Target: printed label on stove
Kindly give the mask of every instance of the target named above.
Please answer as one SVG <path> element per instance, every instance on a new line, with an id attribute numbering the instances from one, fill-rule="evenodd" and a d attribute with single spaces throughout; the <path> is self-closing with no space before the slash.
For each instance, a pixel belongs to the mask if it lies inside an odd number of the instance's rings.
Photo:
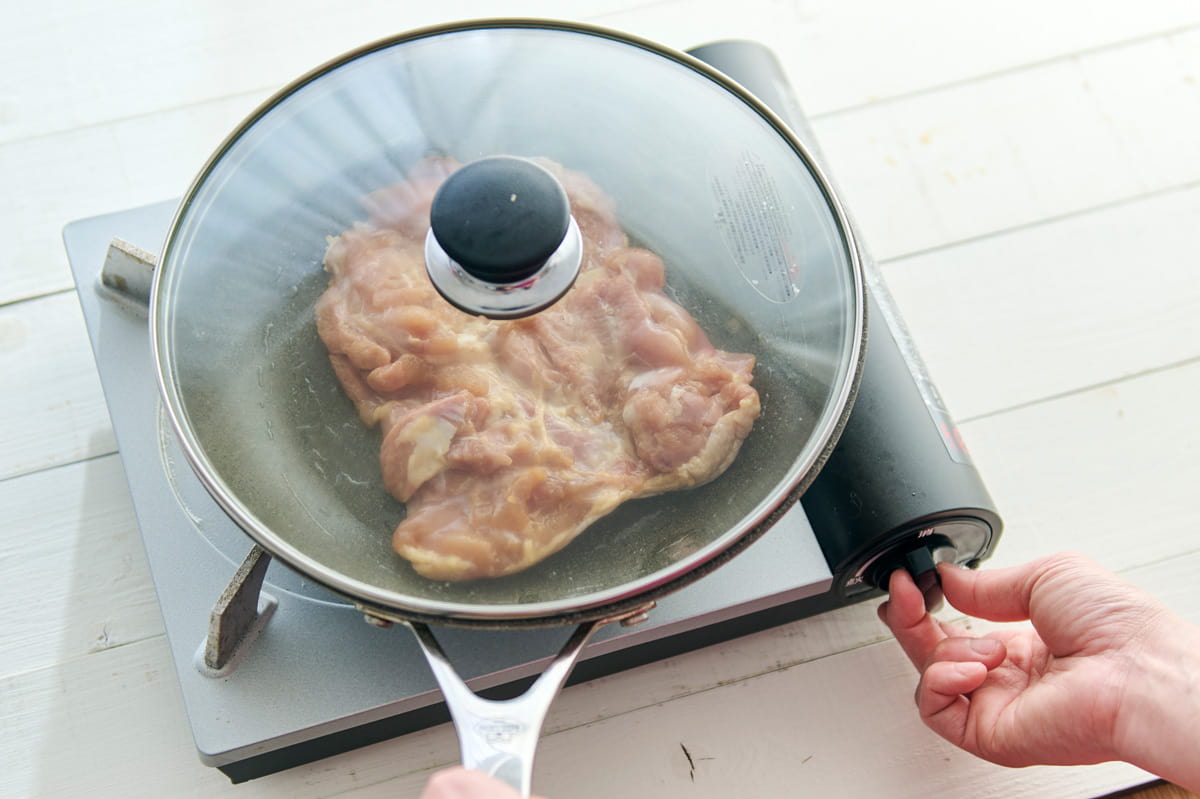
<path id="1" fill-rule="evenodd" d="M 725 169 L 710 171 L 709 179 L 714 205 L 714 221 L 738 269 L 751 286 L 766 299 L 778 303 L 788 303 L 798 295 L 801 279 L 796 230 L 780 198 L 778 188 L 766 165 L 753 152 L 743 151 Z"/>

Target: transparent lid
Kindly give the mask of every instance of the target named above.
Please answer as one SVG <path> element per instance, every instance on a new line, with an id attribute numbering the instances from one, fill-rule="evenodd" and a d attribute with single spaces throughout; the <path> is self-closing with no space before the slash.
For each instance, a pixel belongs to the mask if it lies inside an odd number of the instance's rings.
<path id="1" fill-rule="evenodd" d="M 530 21 L 489 21 L 422 31 L 366 47 L 315 71 L 271 99 L 224 143 L 190 189 L 166 243 L 155 284 L 152 331 L 164 401 L 191 463 L 214 496 L 252 536 L 293 566 L 331 586 L 385 606 L 469 617 L 542 614 L 611 603 L 714 558 L 769 516 L 797 488 L 833 437 L 851 392 L 862 335 L 862 290 L 854 248 L 835 200 L 803 149 L 769 112 L 713 71 L 685 56 L 599 29 Z M 424 247 L 434 190 L 461 166 L 496 154 L 529 159 L 560 179 L 582 237 L 584 272 L 557 307 L 562 312 L 591 269 L 618 251 L 653 253 L 651 265 L 623 255 L 629 280 L 666 283 L 657 292 L 694 318 L 717 351 L 754 356 L 753 383 L 762 411 L 728 472 L 703 487 L 636 502 L 593 523 L 579 541 L 521 575 L 464 584 L 420 577 L 391 551 L 390 530 L 412 513 L 380 472 L 380 430 L 399 423 L 383 404 L 353 394 L 405 383 L 367 382 L 369 357 L 357 353 L 358 378 L 330 366 L 330 331 L 351 324 L 323 305 L 337 258 L 350 260 L 383 235 L 402 252 Z M 457 311 L 457 342 L 479 333 L 479 318 Z M 600 392 L 598 403 L 628 403 L 629 396 Z M 659 302 L 659 321 L 675 312 Z M 522 360 L 511 353 L 502 369 Z"/>

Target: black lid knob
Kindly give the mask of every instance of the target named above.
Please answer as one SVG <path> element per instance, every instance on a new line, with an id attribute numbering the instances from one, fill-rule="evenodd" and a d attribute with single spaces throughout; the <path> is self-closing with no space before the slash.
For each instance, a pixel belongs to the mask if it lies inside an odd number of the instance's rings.
<path id="1" fill-rule="evenodd" d="M 437 192 L 431 207 L 431 230 L 438 243 L 448 256 L 472 276 L 487 283 L 506 284 L 518 282 L 534 275 L 563 242 L 569 226 L 570 212 L 566 193 L 555 177 L 547 170 L 528 160 L 509 156 L 493 156 L 469 163 L 450 176 Z"/>

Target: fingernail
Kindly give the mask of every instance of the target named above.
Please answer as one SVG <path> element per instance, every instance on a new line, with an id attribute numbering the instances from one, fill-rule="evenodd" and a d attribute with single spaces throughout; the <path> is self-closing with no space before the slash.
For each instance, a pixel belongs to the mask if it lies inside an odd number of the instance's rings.
<path id="1" fill-rule="evenodd" d="M 974 653 L 984 656 L 988 656 L 996 654 L 1000 649 L 1002 645 L 1000 642 L 989 638 L 977 638 L 971 640 L 969 645 Z"/>

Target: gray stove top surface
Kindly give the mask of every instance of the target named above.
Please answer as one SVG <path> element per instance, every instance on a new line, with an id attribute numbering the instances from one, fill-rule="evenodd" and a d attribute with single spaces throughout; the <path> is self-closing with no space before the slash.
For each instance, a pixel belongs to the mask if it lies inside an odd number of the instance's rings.
<path id="1" fill-rule="evenodd" d="M 439 690 L 410 632 L 399 627 L 386 630 L 367 625 L 351 603 L 273 561 L 263 590 L 278 601 L 275 610 L 233 670 L 215 678 L 196 665 L 214 604 L 253 544 L 214 503 L 190 471 L 164 418 L 154 377 L 145 312 L 117 304 L 97 288 L 100 269 L 114 235 L 154 252 L 161 244 L 177 203 L 166 202 L 68 224 L 64 237 L 134 503 L 195 742 L 204 762 L 217 767 L 441 703 Z M 709 575 L 660 601 L 645 623 L 628 628 L 613 624 L 601 629 L 581 656 L 584 660 L 826 592 L 833 580 L 807 519 L 798 504 L 752 547 Z M 461 674 L 478 690 L 535 675 L 570 633 L 566 628 L 495 632 L 442 628 L 437 635 Z"/>

